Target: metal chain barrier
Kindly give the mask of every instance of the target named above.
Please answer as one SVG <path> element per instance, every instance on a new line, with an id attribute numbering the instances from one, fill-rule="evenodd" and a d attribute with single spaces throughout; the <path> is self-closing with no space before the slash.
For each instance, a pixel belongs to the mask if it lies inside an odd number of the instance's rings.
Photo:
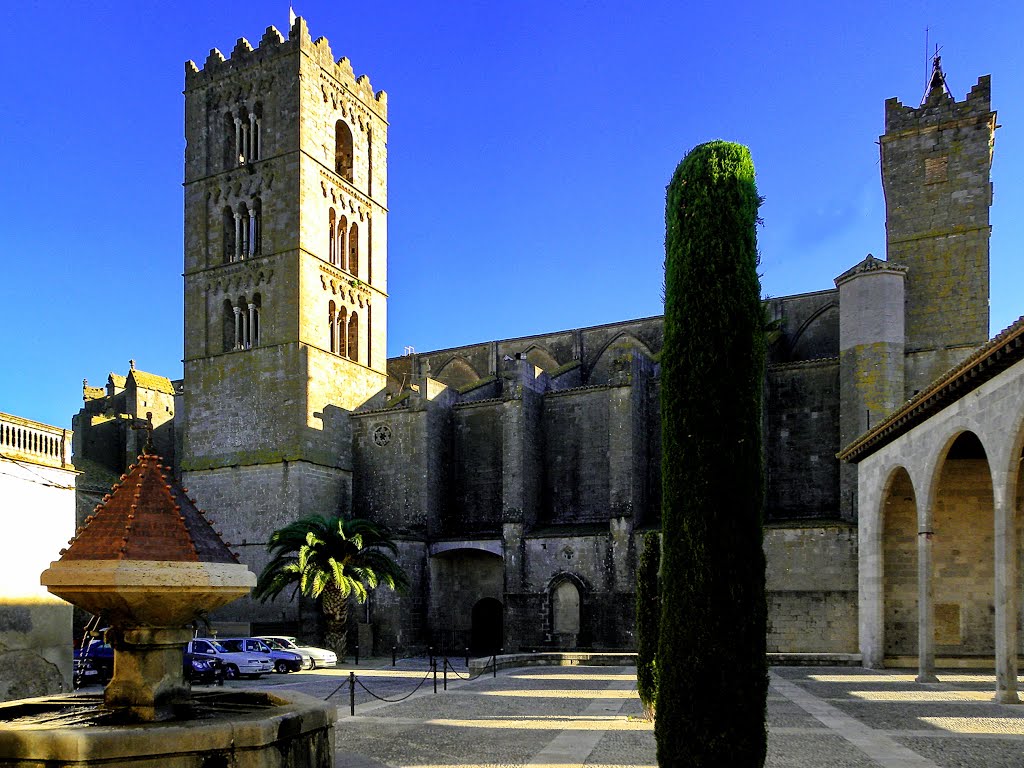
<path id="1" fill-rule="evenodd" d="M 431 676 L 433 670 L 428 670 L 426 674 L 408 694 L 399 698 L 391 699 L 380 696 L 371 691 L 358 677 L 354 678 L 355 682 L 359 684 L 360 687 L 374 698 L 383 702 L 392 703 L 397 703 L 405 700 L 411 697 Z"/>
<path id="2" fill-rule="evenodd" d="M 457 671 L 445 657 L 444 661 L 445 667 L 454 673 L 458 679 L 466 681 L 471 681 L 479 678 L 489 669 L 496 667 L 496 655 L 493 655 L 490 664 L 475 674 L 468 674 L 464 676 Z"/>

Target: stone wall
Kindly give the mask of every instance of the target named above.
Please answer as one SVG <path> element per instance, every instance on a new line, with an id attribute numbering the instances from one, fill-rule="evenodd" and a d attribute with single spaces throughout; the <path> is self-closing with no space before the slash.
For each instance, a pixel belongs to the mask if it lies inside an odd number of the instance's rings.
<path id="1" fill-rule="evenodd" d="M 830 525 L 821 527 L 787 528 L 772 526 L 765 530 L 764 547 L 767 561 L 766 584 L 768 607 L 768 652 L 853 653 L 857 651 L 857 532 L 852 526 Z"/>

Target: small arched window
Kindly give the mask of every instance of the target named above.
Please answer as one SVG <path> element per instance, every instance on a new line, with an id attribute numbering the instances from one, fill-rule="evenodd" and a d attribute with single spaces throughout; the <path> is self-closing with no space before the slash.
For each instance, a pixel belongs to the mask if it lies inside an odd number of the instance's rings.
<path id="1" fill-rule="evenodd" d="M 223 263 L 230 263 L 236 259 L 236 220 L 233 212 L 230 207 L 224 207 L 222 214 Z"/>
<path id="2" fill-rule="evenodd" d="M 225 299 L 223 303 L 222 316 L 222 329 L 223 349 L 224 353 L 235 349 L 236 327 L 235 307 L 229 299 Z"/>
<path id="3" fill-rule="evenodd" d="M 236 127 L 234 117 L 229 111 L 223 115 L 223 166 L 226 171 L 237 166 L 236 140 Z"/>
<path id="4" fill-rule="evenodd" d="M 335 237 L 336 215 L 335 210 L 332 206 L 329 210 L 329 221 L 328 244 L 328 261 L 332 264 L 336 264 L 335 245 Z"/>
<path id="5" fill-rule="evenodd" d="M 329 348 L 332 353 L 337 353 L 337 347 L 338 333 L 336 321 L 336 307 L 335 303 L 332 299 L 329 303 L 328 314 L 329 340 Z"/>
<path id="6" fill-rule="evenodd" d="M 347 356 L 354 361 L 359 361 L 359 348 L 358 341 L 359 337 L 358 326 L 358 316 L 356 312 L 352 312 L 349 317 L 348 324 L 348 351 Z"/>
<path id="7" fill-rule="evenodd" d="M 335 172 L 351 183 L 354 181 L 353 172 L 353 136 L 351 130 L 344 120 L 338 120 L 336 123 Z"/>
<path id="8" fill-rule="evenodd" d="M 338 225 L 336 232 L 335 247 L 336 261 L 335 263 L 343 269 L 347 269 L 347 243 L 348 221 L 346 216 L 342 216 Z"/>
<path id="9" fill-rule="evenodd" d="M 251 254 L 252 238 L 252 224 L 249 210 L 245 203 L 241 203 L 238 208 L 239 225 L 238 246 L 237 250 L 239 257 L 243 259 Z"/>
<path id="10" fill-rule="evenodd" d="M 256 256 L 262 254 L 262 200 L 257 196 L 253 201 L 253 206 L 250 219 L 250 240 L 251 248 L 250 255 Z"/>
<path id="11" fill-rule="evenodd" d="M 349 228 L 348 247 L 348 271 L 357 277 L 359 272 L 359 249 L 358 226 L 354 221 Z"/>
<path id="12" fill-rule="evenodd" d="M 348 351 L 347 337 L 348 329 L 348 313 L 344 306 L 339 309 L 337 320 L 337 328 L 336 332 L 338 341 L 338 347 L 336 353 L 342 356 L 346 356 Z"/>

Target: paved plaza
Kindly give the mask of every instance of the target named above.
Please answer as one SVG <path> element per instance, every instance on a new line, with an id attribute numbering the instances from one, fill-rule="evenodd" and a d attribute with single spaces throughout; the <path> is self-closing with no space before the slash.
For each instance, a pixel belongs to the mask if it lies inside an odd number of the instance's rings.
<path id="1" fill-rule="evenodd" d="M 258 684 L 298 690 L 339 704 L 336 768 L 512 766 L 657 766 L 652 726 L 641 719 L 633 667 L 539 667 L 502 669 L 465 682 L 449 671 L 447 692 L 439 672 L 436 696 L 426 660 L 404 660 L 392 668 L 390 660 L 372 659 L 358 666 L 266 678 Z M 979 766 L 1024 768 L 1024 707 L 993 703 L 994 674 L 955 671 L 939 675 L 939 684 L 917 685 L 912 673 L 844 668 L 777 667 L 772 669 L 768 704 L 769 746 L 767 765 L 776 768 L 857 768 L 875 766 L 915 768 Z M 355 717 L 350 716 L 348 670 L 357 672 Z M 381 701 L 370 694 L 392 700 L 408 695 L 419 682 L 423 685 L 403 701 Z M 465 676 L 464 660 L 456 660 L 456 671 Z"/>

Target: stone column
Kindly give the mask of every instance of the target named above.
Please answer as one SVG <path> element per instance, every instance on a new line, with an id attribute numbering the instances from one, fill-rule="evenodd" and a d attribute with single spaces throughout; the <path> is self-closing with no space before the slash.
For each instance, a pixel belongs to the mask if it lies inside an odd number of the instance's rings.
<path id="1" fill-rule="evenodd" d="M 240 349 L 242 345 L 241 308 L 237 306 L 233 307 L 235 318 L 235 342 L 234 349 Z"/>
<path id="2" fill-rule="evenodd" d="M 248 213 L 248 230 L 247 255 L 251 257 L 256 255 L 256 219 L 254 210 L 250 210 Z"/>
<path id="3" fill-rule="evenodd" d="M 256 146 L 256 119 L 255 114 L 250 113 L 249 118 L 250 123 L 248 129 L 248 148 L 247 161 L 253 161 L 257 159 Z"/>
<path id="4" fill-rule="evenodd" d="M 1011 500 L 1013 496 L 1005 472 L 996 472 L 994 477 L 993 490 L 994 499 L 995 587 L 995 659 L 997 682 L 995 700 L 1000 703 L 1009 704 L 1020 703 L 1017 691 L 1017 624 L 1018 608 L 1017 591 L 1018 575 L 1015 509 Z"/>
<path id="5" fill-rule="evenodd" d="M 255 320 L 256 316 L 256 305 L 253 303 L 248 303 L 248 310 L 247 347 L 251 348 L 251 347 L 256 346 L 255 332 L 256 328 Z"/>
<path id="6" fill-rule="evenodd" d="M 257 160 L 261 158 L 262 154 L 261 125 L 261 120 L 257 117 L 255 124 L 253 159 Z"/>
<path id="7" fill-rule="evenodd" d="M 859 623 L 860 647 L 863 667 L 870 669 L 884 668 L 884 564 L 882 548 L 882 527 L 880 495 L 882 491 L 877 482 L 869 479 L 865 465 L 857 465 L 859 489 L 858 561 Z"/>
<path id="8" fill-rule="evenodd" d="M 919 672 L 916 680 L 921 683 L 938 682 L 935 674 L 934 611 L 932 562 L 932 539 L 934 535 L 931 529 L 931 515 L 928 514 L 927 526 L 918 532 L 918 638 Z"/>
<path id="9" fill-rule="evenodd" d="M 233 165 L 238 165 L 238 158 L 243 154 L 242 149 L 241 122 L 241 117 L 234 117 L 235 127 L 235 156 Z"/>
<path id="10" fill-rule="evenodd" d="M 156 627 L 158 628 L 108 629 L 107 638 L 114 649 L 114 675 L 104 691 L 104 708 L 126 711 L 130 718 L 146 722 L 166 719 L 172 716 L 176 706 L 187 704 L 190 697 L 190 685 L 183 675 L 183 649 L 193 635 L 191 629 Z"/>

